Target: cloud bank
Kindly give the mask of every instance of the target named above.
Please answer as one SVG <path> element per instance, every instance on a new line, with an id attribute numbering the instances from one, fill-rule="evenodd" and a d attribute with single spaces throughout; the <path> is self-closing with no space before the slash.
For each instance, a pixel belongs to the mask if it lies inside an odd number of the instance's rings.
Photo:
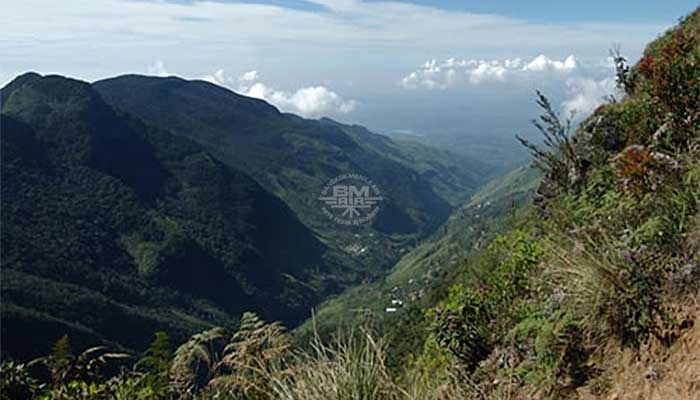
<path id="1" fill-rule="evenodd" d="M 456 59 L 452 58 L 439 62 L 433 59 L 426 62 L 418 68 L 402 78 L 399 84 L 406 89 L 444 89 L 465 82 L 473 85 L 477 85 L 486 82 L 505 82 L 506 80 L 531 78 L 535 75 L 556 74 L 560 76 L 570 74 L 579 67 L 576 59 L 572 54 L 561 61 L 548 58 L 544 55 L 540 55 L 528 62 L 518 58 L 499 60 Z"/>

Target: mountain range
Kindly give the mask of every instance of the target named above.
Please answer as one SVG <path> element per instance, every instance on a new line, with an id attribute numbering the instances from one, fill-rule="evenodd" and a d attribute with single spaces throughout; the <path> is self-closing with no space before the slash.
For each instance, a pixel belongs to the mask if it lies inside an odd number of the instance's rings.
<path id="1" fill-rule="evenodd" d="M 409 142 L 396 142 L 357 126 L 344 125 L 328 119 L 310 120 L 282 113 L 269 104 L 202 81 L 125 75 L 91 84 L 64 77 L 27 73 L 18 77 L 0 91 L 2 106 L 2 342 L 9 355 L 24 358 L 45 352 L 46 345 L 67 332 L 77 345 L 104 342 L 131 349 L 143 348 L 154 330 L 167 331 L 176 341 L 212 325 L 235 326 L 239 315 L 247 309 L 294 326 L 307 318 L 313 306 L 363 279 L 381 276 L 410 245 L 432 233 L 447 217 L 453 208 L 471 194 L 483 178 L 485 166 L 448 152 Z M 371 226 L 347 229 L 321 214 L 318 195 L 329 180 L 345 172 L 369 176 L 382 190 L 386 199 Z M 347 248 L 359 244 L 370 250 L 361 254 Z"/>

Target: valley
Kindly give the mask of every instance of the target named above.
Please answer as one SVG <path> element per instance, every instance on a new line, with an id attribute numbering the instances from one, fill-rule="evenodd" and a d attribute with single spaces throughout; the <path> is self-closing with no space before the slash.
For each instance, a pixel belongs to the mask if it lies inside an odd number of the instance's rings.
<path id="1" fill-rule="evenodd" d="M 699 399 L 700 383 L 700 8 L 691 3 L 529 4 L 525 8 L 497 2 L 266 0 L 244 1 L 70 1 L 58 5 L 29 0 L 7 6 L 0 94 L 0 400 L 452 400 Z"/>

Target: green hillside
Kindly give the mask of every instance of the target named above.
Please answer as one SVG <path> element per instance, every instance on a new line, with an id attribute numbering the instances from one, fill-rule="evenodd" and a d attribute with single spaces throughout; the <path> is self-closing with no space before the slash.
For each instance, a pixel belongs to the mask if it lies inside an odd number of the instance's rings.
<path id="1" fill-rule="evenodd" d="M 2 184 L 3 353 L 14 350 L 6 338 L 47 349 L 56 325 L 80 341 L 75 352 L 67 335 L 56 341 L 46 357 L 27 364 L 3 360 L 0 377 L 0 396 L 13 399 L 304 400 L 698 399 L 700 389 L 700 8 L 651 43 L 635 66 L 613 51 L 620 96 L 609 99 L 576 125 L 559 114 L 558 107 L 539 91 L 535 100 L 542 114 L 533 123 L 544 139 L 536 143 L 517 137 L 541 172 L 521 167 L 487 183 L 418 246 L 395 241 L 395 252 L 404 256 L 386 277 L 368 276 L 364 283 L 324 302 L 315 317 L 290 334 L 280 322 L 267 322 L 254 313 L 244 312 L 234 327 L 230 311 L 236 305 L 274 304 L 276 292 L 261 283 L 243 261 L 259 258 L 262 272 L 266 255 L 246 253 L 260 245 L 250 224 L 275 211 L 293 227 L 286 257 L 333 259 L 334 254 L 284 207 L 258 208 L 260 204 L 280 202 L 244 174 L 221 163 L 187 139 L 150 128 L 109 108 L 89 85 L 63 78 L 24 75 L 3 90 Z M 405 166 L 409 163 L 426 164 L 428 150 L 394 154 L 395 145 L 370 136 L 361 129 L 325 120 L 310 122 L 286 116 L 300 124 L 309 123 L 338 141 L 334 144 L 282 129 L 289 148 L 303 142 L 322 160 L 334 145 L 343 147 L 338 157 L 357 168 L 374 151 L 390 154 L 376 162 L 425 185 L 430 178 L 437 189 L 421 200 L 394 204 L 412 218 L 430 210 L 425 200 L 450 187 L 443 167 Z M 158 332 L 146 351 L 128 356 L 103 346 L 82 351 L 89 333 L 125 328 L 124 340 L 148 340 L 147 327 L 182 333 L 199 324 L 201 331 L 185 339 Z M 184 264 L 166 262 L 183 259 L 213 268 L 204 275 L 235 281 L 239 296 L 235 304 L 216 296 L 216 286 L 173 288 Z M 293 277 L 298 286 L 280 286 L 300 305 L 326 268 L 309 271 L 302 262 L 263 271 L 266 277 Z M 255 180 L 275 175 L 246 149 L 240 156 L 262 168 Z M 128 78 L 156 84 L 199 86 L 197 82 Z M 272 119 L 283 118 L 263 103 L 252 101 L 240 107 L 258 107 Z M 371 242 L 374 234 L 394 235 L 376 228 L 356 235 Z M 232 157 L 233 148 L 227 141 L 220 146 Z M 308 215 L 304 223 L 324 232 Z M 224 237 L 237 242 L 230 248 L 221 244 Z M 6 327 L 21 326 L 24 338 Z M 226 114 L 247 124 L 244 115 Z"/>
<path id="2" fill-rule="evenodd" d="M 463 262 L 488 244 L 494 236 L 506 228 L 508 216 L 531 200 L 539 181 L 540 173 L 534 168 L 524 166 L 495 178 L 472 196 L 468 203 L 454 212 L 450 217 L 434 234 L 412 250 L 406 251 L 404 255 L 384 278 L 362 284 L 324 302 L 316 311 L 313 320 L 309 320 L 294 331 L 299 341 L 305 341 L 315 330 L 323 335 L 331 334 L 340 329 L 350 329 L 369 321 L 383 331 L 391 330 L 401 336 L 395 345 L 405 347 L 400 342 L 406 340 L 407 331 L 391 328 L 392 324 L 405 317 L 410 318 L 415 310 L 430 305 L 446 292 L 446 286 Z M 396 312 L 387 313 L 386 308 L 397 308 Z M 402 301 L 398 308 L 392 301 Z"/>
<path id="3" fill-rule="evenodd" d="M 449 151 L 441 149 L 412 140 L 395 140 L 383 135 L 376 134 L 359 125 L 345 125 L 324 117 L 321 121 L 341 129 L 369 151 L 380 154 L 407 167 L 419 173 L 422 178 L 429 182 L 436 193 L 453 207 L 459 208 L 468 200 L 471 194 L 493 174 L 493 168 L 474 159 Z"/>
<path id="4" fill-rule="evenodd" d="M 617 82 L 626 95 L 599 107 L 573 132 L 542 94 L 537 99 L 543 113 L 537 121 L 547 144 L 544 148 L 522 140 L 545 173 L 537 190 L 536 201 L 513 218 L 508 229 L 455 269 L 450 287 L 434 305 L 392 323 L 400 328 L 398 338 L 417 325 L 423 334 L 411 344 L 409 355 L 401 359 L 403 385 L 429 393 L 441 392 L 447 398 L 536 398 L 541 399 L 646 398 L 694 398 L 698 396 L 697 377 L 700 372 L 699 349 L 698 309 L 700 230 L 700 130 L 700 62 L 697 50 L 700 39 L 700 11 L 696 10 L 675 27 L 650 44 L 638 64 L 630 67 L 622 57 L 617 58 Z M 473 199 L 479 202 L 502 191 L 497 183 L 483 188 Z"/>
<path id="5" fill-rule="evenodd" d="M 354 278 L 350 263 L 344 263 L 316 238 L 285 204 L 244 173 L 220 163 L 196 143 L 146 125 L 107 106 L 89 84 L 57 76 L 25 74 L 2 89 L 2 337 L 4 353 L 17 357 L 47 351 L 50 342 L 69 332 L 80 344 L 108 340 L 132 348 L 144 348 L 154 330 L 166 330 L 179 339 L 214 323 L 232 325 L 243 310 L 252 310 L 293 325 L 307 316 L 310 307 Z"/>
<path id="6" fill-rule="evenodd" d="M 310 120 L 283 113 L 263 101 L 242 96 L 222 87 L 201 81 L 188 81 L 174 77 L 162 78 L 128 75 L 96 82 L 94 86 L 109 103 L 138 117 L 149 123 L 198 142 L 223 162 L 247 172 L 266 188 L 284 200 L 306 225 L 319 234 L 327 245 L 340 249 L 359 247 L 368 249 L 360 256 L 355 255 L 371 277 L 379 276 L 400 257 L 400 249 L 433 232 L 449 216 L 452 205 L 461 204 L 476 188 L 484 176 L 473 171 L 483 171 L 484 165 L 455 156 L 448 162 L 416 145 L 416 150 L 397 145 L 387 138 L 372 133 L 361 127 L 343 125 L 327 119 Z M 347 173 L 363 174 L 380 188 L 384 197 L 380 212 L 370 226 L 362 228 L 345 227 L 332 222 L 322 213 L 318 197 L 325 184 L 335 177 Z M 423 158 L 419 166 L 412 157 Z"/>

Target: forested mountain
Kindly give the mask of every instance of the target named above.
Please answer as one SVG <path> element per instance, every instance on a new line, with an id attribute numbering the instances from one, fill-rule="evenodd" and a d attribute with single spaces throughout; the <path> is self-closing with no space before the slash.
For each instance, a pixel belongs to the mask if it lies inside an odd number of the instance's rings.
<path id="1" fill-rule="evenodd" d="M 41 350 L 35 346 L 66 331 L 79 343 L 107 340 L 132 348 L 142 348 L 149 335 L 131 332 L 169 331 L 176 339 L 212 323 L 232 325 L 243 310 L 251 310 L 293 326 L 307 317 L 313 305 L 370 275 L 376 277 L 413 241 L 430 233 L 445 219 L 453 206 L 469 196 L 484 174 L 480 164 L 420 145 L 398 144 L 358 126 L 347 126 L 327 119 L 312 121 L 281 113 L 268 104 L 204 82 L 128 76 L 91 85 L 62 77 L 30 73 L 20 76 L 2 89 L 3 154 L 2 191 L 3 343 L 11 344 L 17 356 Z M 321 214 L 318 195 L 328 180 L 341 173 L 364 173 L 384 190 L 385 200 L 372 228 L 346 229 Z M 31 339 L 20 334 L 31 327 L 41 327 L 42 334 Z M 371 251 L 357 254 L 358 243 Z"/>
<path id="2" fill-rule="evenodd" d="M 0 397 L 16 399 L 369 400 L 558 399 L 697 399 L 700 392 L 700 83 L 700 9 L 696 9 L 647 46 L 635 65 L 613 50 L 619 96 L 608 98 L 579 124 L 573 124 L 543 92 L 536 92 L 541 115 L 533 121 L 543 140 L 536 143 L 517 136 L 538 171 L 522 167 L 498 177 L 471 195 L 470 185 L 479 175 L 457 169 L 464 159 L 410 142 L 397 142 L 327 119 L 311 121 L 279 112 L 267 104 L 200 81 L 125 76 L 93 85 L 57 76 L 22 75 L 2 90 L 2 351 Z M 387 214 L 363 230 L 337 230 L 313 211 L 319 185 L 343 171 L 367 174 L 388 192 Z M 376 245 L 374 258 L 338 252 L 344 239 Z M 292 327 L 323 299 L 319 313 L 290 334 L 278 319 Z M 367 279 L 336 297 L 330 296 L 364 275 Z M 401 255 L 392 270 L 373 273 Z M 39 352 L 49 355 L 27 363 L 22 360 Z M 109 345 L 86 349 L 88 342 Z"/>
<path id="3" fill-rule="evenodd" d="M 485 165 L 466 158 L 430 149 L 422 145 L 401 145 L 358 126 L 347 126 L 328 119 L 310 120 L 283 113 L 263 101 L 242 96 L 222 87 L 203 81 L 189 81 L 174 77 L 164 78 L 127 75 L 97 82 L 93 85 L 111 105 L 128 112 L 151 124 L 198 142 L 223 162 L 247 172 L 266 188 L 284 200 L 305 224 L 320 234 L 326 243 L 337 248 L 359 245 L 369 250 L 362 255 L 362 263 L 369 266 L 369 275 L 376 275 L 376 271 L 392 266 L 400 255 L 400 249 L 431 233 L 447 218 L 453 206 L 467 199 L 485 177 Z M 346 228 L 331 221 L 320 212 L 318 197 L 325 184 L 335 177 L 347 173 L 361 174 L 380 187 L 384 197 L 380 212 L 367 229 Z M 355 236 L 359 231 L 361 238 Z"/>
<path id="4" fill-rule="evenodd" d="M 294 324 L 307 316 L 311 306 L 343 285 L 343 274 L 351 274 L 350 264 L 333 255 L 281 200 L 264 189 L 245 173 L 221 163 L 193 141 L 146 125 L 132 117 L 113 110 L 89 84 L 57 76 L 22 75 L 2 90 L 2 346 L 7 355 L 25 355 L 46 349 L 47 341 L 68 332 L 80 343 L 106 339 L 134 348 L 143 348 L 154 330 L 166 330 L 178 338 L 214 323 L 232 323 L 243 310 L 252 310 Z"/>

